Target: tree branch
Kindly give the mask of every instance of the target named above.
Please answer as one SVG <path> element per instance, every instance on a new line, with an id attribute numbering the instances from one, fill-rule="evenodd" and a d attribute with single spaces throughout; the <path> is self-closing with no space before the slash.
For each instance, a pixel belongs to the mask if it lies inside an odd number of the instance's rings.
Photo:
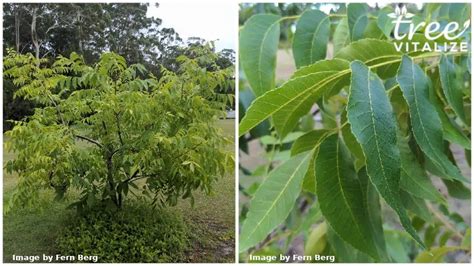
<path id="1" fill-rule="evenodd" d="M 77 138 L 87 141 L 96 145 L 101 148 L 103 148 L 103 145 L 101 144 L 97 141 L 84 136 L 78 135 L 73 135 Z"/>
<path id="2" fill-rule="evenodd" d="M 120 124 L 119 117 L 119 113 L 114 112 L 115 117 L 116 119 L 118 134 L 119 140 L 122 146 L 124 146 L 124 142 L 123 141 L 121 129 Z"/>
<path id="3" fill-rule="evenodd" d="M 133 178 L 137 177 L 138 174 L 140 169 L 137 169 L 130 177 L 123 181 L 121 182 L 124 183 L 131 181 Z"/>

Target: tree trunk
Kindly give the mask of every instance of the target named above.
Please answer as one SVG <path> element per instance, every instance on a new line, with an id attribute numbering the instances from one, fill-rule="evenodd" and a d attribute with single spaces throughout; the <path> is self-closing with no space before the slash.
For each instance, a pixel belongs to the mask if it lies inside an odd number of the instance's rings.
<path id="1" fill-rule="evenodd" d="M 16 7 L 15 16 L 15 36 L 16 52 L 19 53 L 20 51 L 20 15 L 20 7 L 18 6 Z"/>
<path id="2" fill-rule="evenodd" d="M 36 29 L 37 14 L 38 8 L 33 6 L 32 15 L 31 32 L 32 42 L 35 48 L 35 56 L 37 60 L 37 66 L 38 68 L 40 64 L 39 60 L 40 58 L 39 53 L 40 55 L 40 47 Z"/>
<path id="3" fill-rule="evenodd" d="M 118 193 L 117 186 L 115 183 L 114 178 L 113 168 L 112 153 L 107 152 L 106 158 L 107 172 L 107 178 L 110 191 L 109 195 L 111 199 L 118 208 L 120 208 L 122 204 L 122 198 L 120 194 Z"/>
<path id="4" fill-rule="evenodd" d="M 76 18 L 78 25 L 78 38 L 79 42 L 78 43 L 78 47 L 80 54 L 83 54 L 83 43 L 82 39 L 83 35 L 82 26 L 82 15 L 80 9 L 78 9 L 76 14 Z"/>

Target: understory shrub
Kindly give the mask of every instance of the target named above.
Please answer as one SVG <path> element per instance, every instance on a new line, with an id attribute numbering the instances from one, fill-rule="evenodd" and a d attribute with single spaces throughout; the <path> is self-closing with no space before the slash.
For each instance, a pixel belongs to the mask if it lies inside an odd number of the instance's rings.
<path id="1" fill-rule="evenodd" d="M 98 256 L 98 262 L 116 263 L 125 262 L 175 262 L 182 258 L 183 253 L 188 245 L 188 229 L 182 217 L 165 209 L 153 209 L 145 206 L 126 206 L 122 210 L 114 212 L 94 211 L 82 216 L 72 216 L 70 224 L 61 233 L 57 240 L 58 250 L 61 255 L 73 255 Z"/>

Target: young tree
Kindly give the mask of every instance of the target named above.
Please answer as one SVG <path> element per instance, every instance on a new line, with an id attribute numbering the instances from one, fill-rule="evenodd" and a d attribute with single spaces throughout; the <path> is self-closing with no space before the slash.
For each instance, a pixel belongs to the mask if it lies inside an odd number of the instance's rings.
<path id="1" fill-rule="evenodd" d="M 215 121 L 224 114 L 225 102 L 216 101 L 215 88 L 233 74 L 232 67 L 211 72 L 199 67 L 199 58 L 191 59 L 182 55 L 179 59 L 181 69 L 175 74 L 162 67 L 162 77 L 159 81 L 140 64 L 127 65 L 124 58 L 113 53 L 104 53 L 97 64 L 90 66 L 85 64 L 82 57 L 74 53 L 68 58 L 60 56 L 51 67 L 46 66 L 46 59 L 38 59 L 31 54 L 21 55 L 10 49 L 4 61 L 4 74 L 20 87 L 15 96 L 35 101 L 43 107 L 37 108 L 32 116 L 22 121 L 17 121 L 15 127 L 6 133 L 9 138 L 5 148 L 16 153 L 16 158 L 6 163 L 7 172 L 18 172 L 20 181 L 10 204 L 32 204 L 39 189 L 45 187 L 52 187 L 60 199 L 69 188 L 78 189 L 81 193 L 80 199 L 72 205 L 81 211 L 99 204 L 118 208 L 122 206 L 124 197 L 130 193 L 135 195 L 139 192 L 152 199 L 152 204 L 176 204 L 179 197 L 193 199 L 192 190 L 201 189 L 210 194 L 214 182 L 233 168 L 233 156 L 224 148 L 231 141 L 223 135 Z"/>

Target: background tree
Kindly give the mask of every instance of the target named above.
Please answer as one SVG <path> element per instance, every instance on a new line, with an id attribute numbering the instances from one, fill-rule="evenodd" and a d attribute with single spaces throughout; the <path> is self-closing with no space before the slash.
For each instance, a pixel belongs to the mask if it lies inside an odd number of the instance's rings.
<path id="1" fill-rule="evenodd" d="M 193 45 L 182 40 L 173 28 L 162 28 L 160 18 L 146 17 L 148 4 L 132 3 L 109 4 L 81 3 L 22 4 L 6 3 L 4 7 L 4 55 L 9 47 L 20 53 L 34 53 L 37 58 L 55 58 L 60 55 L 67 56 L 73 52 L 82 55 L 87 64 L 95 63 L 103 52 L 110 51 L 117 53 L 124 57 L 127 63 L 132 64 L 138 63 L 142 64 L 160 80 L 162 71 L 161 66 L 175 73 L 180 67 L 177 58 L 184 54 L 188 54 Z M 18 89 L 10 82 L 4 81 L 4 129 L 10 129 L 13 124 L 8 120 L 17 120 L 32 113 L 33 104 L 22 99 L 13 99 L 14 92 Z M 233 53 L 229 50 L 217 55 L 218 66 L 223 69 L 234 63 Z M 218 90 L 230 93 L 234 90 L 227 86 Z M 208 50 L 209 54 L 217 52 L 213 48 Z M 12 108 L 19 105 L 23 108 Z M 228 83 L 232 83 L 232 76 Z"/>

